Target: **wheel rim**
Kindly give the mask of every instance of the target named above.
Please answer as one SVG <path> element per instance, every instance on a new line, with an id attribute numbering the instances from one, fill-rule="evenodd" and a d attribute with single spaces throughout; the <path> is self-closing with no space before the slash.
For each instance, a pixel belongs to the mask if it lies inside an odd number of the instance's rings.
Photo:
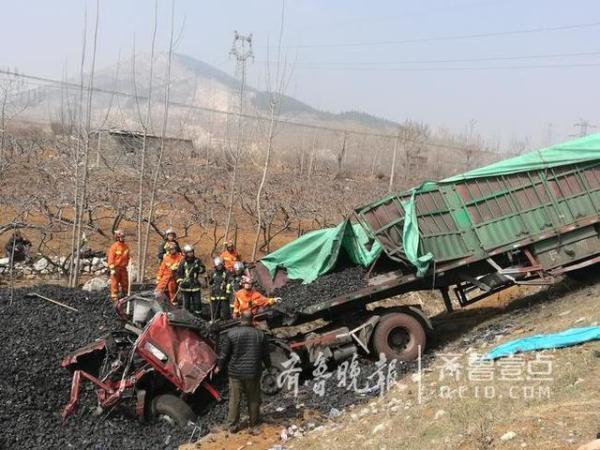
<path id="1" fill-rule="evenodd" d="M 172 426 L 174 426 L 176 425 L 176 421 L 171 417 L 165 414 L 161 414 L 158 416 L 159 420 L 160 420 L 165 422 Z"/>
<path id="2" fill-rule="evenodd" d="M 391 330 L 388 335 L 387 340 L 388 346 L 394 351 L 399 353 L 405 350 L 408 346 L 410 340 L 410 336 L 406 329 L 402 327 L 398 327 Z"/>

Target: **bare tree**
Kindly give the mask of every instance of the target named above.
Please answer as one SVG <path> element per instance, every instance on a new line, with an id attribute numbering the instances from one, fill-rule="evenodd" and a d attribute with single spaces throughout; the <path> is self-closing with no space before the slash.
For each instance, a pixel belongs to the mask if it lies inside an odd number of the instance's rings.
<path id="1" fill-rule="evenodd" d="M 21 113 L 26 110 L 30 103 L 30 91 L 27 91 L 27 97 L 24 96 L 24 90 L 25 84 L 23 80 L 16 71 L 14 73 L 5 75 L 4 79 L 0 83 L 0 171 L 5 163 L 4 154 L 6 150 L 6 130 L 8 122 Z"/>
<path id="2" fill-rule="evenodd" d="M 154 11 L 154 23 L 152 37 L 150 59 L 148 91 L 145 114 L 142 118 L 138 100 L 136 81 L 135 62 L 135 47 L 134 47 L 132 75 L 137 110 L 143 133 L 142 142 L 140 153 L 140 169 L 138 187 L 138 205 L 137 228 L 137 265 L 138 269 L 137 278 L 137 282 L 142 282 L 145 274 L 145 255 L 147 251 L 147 240 L 142 238 L 142 227 L 144 207 L 144 200 L 143 202 L 144 190 L 145 174 L 148 134 L 151 124 L 151 104 L 153 84 L 154 57 L 158 18 L 158 0 L 155 0 Z"/>
<path id="3" fill-rule="evenodd" d="M 99 26 L 99 7 L 100 1 L 96 0 L 96 15 L 92 53 L 91 65 L 87 90 L 86 119 L 84 134 L 82 186 L 80 200 L 79 216 L 76 219 L 76 237 L 77 255 L 75 259 L 73 280 L 72 281 L 72 287 L 76 287 L 79 282 L 80 259 L 79 254 L 79 249 L 82 238 L 82 226 L 83 214 L 87 201 L 87 194 L 89 170 L 90 143 L 90 139 L 92 120 L 92 106 L 94 87 L 95 64 L 96 60 L 97 41 Z"/>
<path id="4" fill-rule="evenodd" d="M 70 269 L 68 282 L 69 286 L 75 286 L 75 256 L 78 251 L 79 245 L 77 242 L 77 219 L 80 215 L 80 199 L 79 195 L 80 185 L 80 175 L 81 143 L 83 132 L 83 109 L 84 87 L 84 78 L 85 62 L 87 50 L 87 4 L 84 7 L 84 23 L 82 41 L 82 49 L 80 65 L 80 73 L 79 96 L 75 116 L 79 118 L 77 127 L 73 127 L 73 131 L 77 131 L 77 135 L 73 151 L 74 155 L 74 191 L 73 214 L 73 223 L 71 237 L 71 247 L 69 267 Z M 74 139 L 71 139 L 68 143 L 73 144 Z"/>
<path id="5" fill-rule="evenodd" d="M 390 194 L 393 190 L 395 179 L 396 168 L 397 154 L 400 138 L 400 129 L 394 140 L 394 145 L 393 149 L 392 162 L 390 170 L 390 175 L 389 180 L 388 191 Z"/>
<path id="6" fill-rule="evenodd" d="M 277 50 L 275 71 L 274 78 L 272 75 L 270 65 L 268 62 L 266 73 L 267 87 L 269 94 L 269 123 L 266 141 L 266 149 L 261 180 L 256 193 L 256 202 L 257 224 L 252 253 L 252 260 L 255 260 L 258 247 L 258 242 L 263 224 L 261 202 L 261 198 L 269 170 L 273 146 L 273 142 L 276 132 L 276 126 L 280 111 L 282 98 L 292 75 L 287 73 L 287 69 L 286 60 L 282 61 L 281 49 L 284 29 L 285 9 L 285 0 L 282 0 L 281 17 Z M 269 49 L 267 46 L 267 61 L 269 61 Z"/>
<path id="7" fill-rule="evenodd" d="M 317 132 L 315 131 L 313 138 L 310 156 L 309 165 L 307 173 L 307 178 L 310 180 L 313 175 L 315 171 L 316 156 L 317 150 Z"/>
<path id="8" fill-rule="evenodd" d="M 337 162 L 337 166 L 336 173 L 334 177 L 336 179 L 341 177 L 342 173 L 343 163 L 345 159 L 346 155 L 347 147 L 347 140 L 348 134 L 346 130 L 343 134 L 343 138 L 341 147 L 340 151 L 337 156 L 336 160 Z"/>
<path id="9" fill-rule="evenodd" d="M 167 131 L 169 112 L 169 108 L 171 81 L 171 69 L 174 46 L 174 28 L 175 0 L 172 0 L 171 11 L 171 25 L 169 45 L 167 69 L 165 88 L 164 107 L 163 118 L 160 141 L 160 146 L 157 163 L 154 171 L 149 203 L 148 208 L 148 214 L 143 244 L 143 248 L 147 249 L 149 238 L 150 229 L 154 213 L 155 203 L 159 177 L 165 149 L 165 142 Z M 140 269 L 140 273 L 145 268 L 147 256 L 146 252 L 144 252 Z"/>

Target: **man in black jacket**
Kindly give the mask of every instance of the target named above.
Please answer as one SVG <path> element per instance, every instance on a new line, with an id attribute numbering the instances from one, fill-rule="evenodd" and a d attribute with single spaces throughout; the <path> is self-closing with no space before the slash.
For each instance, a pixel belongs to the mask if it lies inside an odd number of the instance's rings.
<path id="1" fill-rule="evenodd" d="M 32 245 L 30 241 L 22 236 L 20 230 L 16 230 L 8 241 L 5 245 L 5 254 L 11 261 L 16 262 L 20 262 L 24 261 L 29 258 L 29 250 Z"/>
<path id="2" fill-rule="evenodd" d="M 230 431 L 236 433 L 239 429 L 241 393 L 245 395 L 248 405 L 249 417 L 249 424 L 252 433 L 256 433 L 256 427 L 259 421 L 261 398 L 260 387 L 260 381 L 264 364 L 268 369 L 271 365 L 268 342 L 267 338 L 263 332 L 253 327 L 251 311 L 247 311 L 242 314 L 239 327 L 232 328 L 225 334 L 221 342 L 221 349 L 215 373 L 219 373 L 227 366 L 229 381 L 229 408 L 227 422 Z"/>

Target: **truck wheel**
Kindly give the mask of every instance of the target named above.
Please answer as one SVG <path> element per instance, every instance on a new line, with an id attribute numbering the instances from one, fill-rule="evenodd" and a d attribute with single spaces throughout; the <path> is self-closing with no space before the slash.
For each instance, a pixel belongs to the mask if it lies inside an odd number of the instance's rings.
<path id="1" fill-rule="evenodd" d="M 178 427 L 185 427 L 190 421 L 194 422 L 196 420 L 196 416 L 188 404 L 177 396 L 170 394 L 163 394 L 165 395 L 160 395 L 155 398 L 152 403 L 152 409 L 155 416 L 159 416 L 163 415 L 171 419 Z"/>
<path id="2" fill-rule="evenodd" d="M 272 367 L 263 371 L 260 381 L 260 388 L 263 393 L 269 395 L 274 395 L 278 393 L 281 389 L 277 383 L 277 379 L 281 372 L 279 368 L 275 367 Z"/>
<path id="3" fill-rule="evenodd" d="M 412 316 L 402 313 L 390 313 L 381 318 L 374 331 L 372 339 L 372 345 L 377 354 L 383 353 L 388 360 L 396 359 L 402 361 L 411 361 L 417 359 L 419 354 L 419 345 L 422 353 L 426 344 L 426 336 L 425 331 L 420 322 Z"/>

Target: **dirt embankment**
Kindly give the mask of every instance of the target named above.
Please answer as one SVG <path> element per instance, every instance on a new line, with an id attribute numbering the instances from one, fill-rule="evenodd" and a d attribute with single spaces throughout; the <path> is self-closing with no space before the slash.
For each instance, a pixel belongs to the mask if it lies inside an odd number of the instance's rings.
<path id="1" fill-rule="evenodd" d="M 553 351 L 528 353 L 498 360 L 489 366 L 478 366 L 473 358 L 506 341 L 536 334 L 557 332 L 569 328 L 600 324 L 600 285 L 583 285 L 566 280 L 547 288 L 528 289 L 529 294 L 519 296 L 519 289 L 450 315 L 443 314 L 437 317 L 439 339 L 429 351 L 421 372 L 402 377 L 393 389 L 383 397 L 347 408 L 338 420 L 331 421 L 323 428 L 283 444 L 285 448 L 307 450 L 318 449 L 377 448 L 418 450 L 423 449 L 575 449 L 594 438 L 600 430 L 600 343 L 596 341 L 582 345 Z"/>

